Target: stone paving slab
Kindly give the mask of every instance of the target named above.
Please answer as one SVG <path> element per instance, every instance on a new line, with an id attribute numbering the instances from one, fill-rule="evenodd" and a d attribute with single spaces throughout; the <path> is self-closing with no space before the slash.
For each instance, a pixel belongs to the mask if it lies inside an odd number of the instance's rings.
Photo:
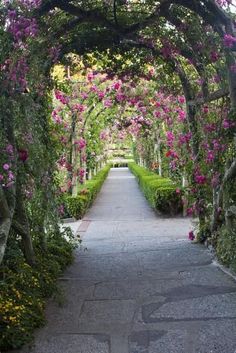
<path id="1" fill-rule="evenodd" d="M 134 178 L 126 168 L 119 168 L 111 171 L 94 205 L 82 221 L 83 244 L 75 253 L 75 262 L 62 276 L 59 283 L 64 293 L 64 302 L 60 306 L 54 301 L 49 301 L 46 312 L 48 324 L 37 332 L 34 346 L 25 348 L 19 353 L 232 353 L 236 353 L 236 282 L 212 263 L 212 257 L 205 247 L 187 242 L 187 235 L 192 226 L 190 219 L 180 217 L 167 219 L 156 215 L 142 195 Z"/>
<path id="2" fill-rule="evenodd" d="M 109 336 L 97 334 L 93 335 L 68 334 L 67 334 L 57 335 L 48 337 L 45 341 L 37 342 L 34 348 L 33 347 L 31 353 L 99 353 L 110 353 L 110 341 Z"/>
<path id="3" fill-rule="evenodd" d="M 158 331 L 146 330 L 148 331 L 134 332 L 129 336 L 129 352 L 132 353 L 171 353 L 180 353 L 184 352 L 184 348 L 185 338 L 188 332 L 180 330 Z"/>

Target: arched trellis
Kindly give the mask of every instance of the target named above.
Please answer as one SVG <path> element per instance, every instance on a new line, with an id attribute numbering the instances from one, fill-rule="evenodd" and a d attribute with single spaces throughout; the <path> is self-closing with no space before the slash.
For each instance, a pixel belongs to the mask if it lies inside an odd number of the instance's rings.
<path id="1" fill-rule="evenodd" d="M 53 9 L 57 8 L 66 13 L 70 14 L 74 18 L 65 24 L 65 30 L 69 32 L 73 31 L 84 23 L 92 26 L 91 30 L 102 28 L 101 37 L 96 37 L 95 40 L 88 35 L 88 40 L 84 39 L 80 40 L 79 35 L 62 49 L 62 55 L 68 51 L 74 51 L 80 54 L 93 49 L 103 50 L 115 46 L 136 48 L 140 49 L 144 48 L 151 51 L 153 55 L 163 58 L 163 53 L 152 43 L 147 44 L 139 37 L 142 30 L 154 28 L 157 22 L 161 19 L 174 26 L 177 32 L 183 25 L 183 20 L 187 10 L 199 18 L 199 25 L 200 33 L 204 34 L 205 26 L 209 25 L 223 44 L 225 36 L 234 36 L 234 22 L 231 16 L 224 11 L 214 0 L 207 0 L 202 2 L 181 0 L 171 1 L 163 1 L 152 9 L 148 15 L 143 15 L 144 19 L 134 19 L 132 24 L 125 23 L 121 18 L 118 10 L 125 4 L 122 2 L 114 1 L 104 10 L 101 5 L 89 10 L 77 5 L 75 3 L 68 3 L 56 1 L 45 2 L 39 11 L 40 16 Z M 194 38 L 188 35 L 188 30 L 184 36 L 188 40 L 184 44 L 183 48 L 179 47 L 179 55 L 189 60 L 193 59 L 192 64 L 198 73 L 201 80 L 202 97 L 198 98 L 194 92 L 191 81 L 176 57 L 164 57 L 164 60 L 168 61 L 173 69 L 179 76 L 185 94 L 189 125 L 194 137 L 197 135 L 196 128 L 196 115 L 199 108 L 202 104 L 216 100 L 229 95 L 231 103 L 233 118 L 234 119 L 236 104 L 236 72 L 231 68 L 236 64 L 235 57 L 236 46 L 235 41 L 228 49 L 222 45 L 225 57 L 225 69 L 228 74 L 228 81 L 225 87 L 219 88 L 217 91 L 209 93 L 209 89 L 206 72 L 207 60 L 199 55 L 198 50 L 195 45 Z M 224 187 L 227 182 L 233 180 L 236 174 L 236 160 L 228 161 L 229 168 L 226 170 L 220 190 L 216 192 L 215 209 L 217 210 L 221 201 Z M 193 141 L 193 149 L 197 160 L 199 146 L 198 146 L 197 136 Z M 217 211 L 212 222 L 212 230 L 216 227 Z M 234 134 L 232 130 L 232 139 L 234 138 Z M 179 14 L 177 9 L 180 9 Z"/>
<path id="2" fill-rule="evenodd" d="M 236 106 L 236 72 L 230 68 L 235 64 L 236 43 L 232 42 L 229 49 L 222 46 L 225 54 L 226 68 L 228 75 L 227 87 L 223 87 L 215 92 L 209 92 L 206 76 L 206 58 L 198 55 L 198 50 L 195 46 L 194 39 L 187 36 L 187 43 L 180 49 L 177 57 L 164 57 L 159 45 L 147 43 L 140 37 L 140 33 L 153 30 L 160 20 L 173 25 L 178 32 L 184 16 L 189 13 L 199 19 L 199 31 L 204 37 L 204 25 L 210 25 L 213 32 L 218 36 L 219 40 L 223 43 L 225 36 L 234 36 L 234 25 L 232 17 L 225 12 L 214 0 L 195 1 L 181 0 L 170 1 L 166 0 L 161 2 L 157 5 L 151 5 L 148 10 L 148 14 L 144 13 L 142 8 L 138 15 L 131 12 L 131 16 L 124 16 L 124 2 L 115 0 L 110 3 L 98 2 L 90 8 L 87 2 L 78 4 L 74 1 L 53 0 L 51 1 L 43 1 L 39 9 L 35 10 L 34 16 L 41 25 L 43 44 L 39 43 L 38 48 L 45 48 L 45 44 L 49 46 L 56 41 L 61 47 L 61 58 L 68 53 L 73 52 L 80 54 L 95 50 L 102 50 L 120 47 L 126 51 L 134 47 L 138 50 L 147 50 L 157 57 L 161 57 L 170 64 L 172 70 L 178 74 L 182 84 L 186 99 L 189 125 L 194 134 L 196 112 L 200 104 L 229 95 L 233 111 Z M 1 188 L 1 204 L 4 211 L 1 220 L 1 254 L 0 261 L 3 256 L 8 233 L 12 224 L 13 215 L 15 210 L 16 190 L 13 186 L 10 196 L 5 197 L 5 191 Z M 202 98 L 196 97 L 188 76 L 181 65 L 178 56 L 188 59 L 195 58 L 194 66 L 202 80 Z M 224 191 L 224 185 L 236 176 L 236 160 L 230 160 L 220 189 L 217 194 L 216 209 L 219 204 Z M 48 78 L 53 61 L 44 66 L 42 75 Z M 12 126 L 8 128 L 9 142 L 15 147 L 14 137 L 11 130 Z M 198 155 L 197 140 L 194 147 L 196 156 Z M 160 37 L 157 32 L 154 41 L 159 42 Z M 45 59 L 47 55 L 42 55 L 41 60 Z M 172 38 L 167 39 L 172 43 Z M 11 117 L 7 120 L 12 121 Z"/>

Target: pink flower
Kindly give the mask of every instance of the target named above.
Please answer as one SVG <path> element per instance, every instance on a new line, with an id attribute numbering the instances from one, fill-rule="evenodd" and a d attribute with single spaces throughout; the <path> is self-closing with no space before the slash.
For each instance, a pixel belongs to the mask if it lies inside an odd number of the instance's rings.
<path id="1" fill-rule="evenodd" d="M 181 191 L 178 187 L 176 190 L 176 194 L 180 194 L 181 192 Z"/>
<path id="2" fill-rule="evenodd" d="M 28 158 L 28 151 L 23 149 L 19 149 L 21 150 L 18 150 L 19 158 L 22 162 L 25 162 Z"/>
<path id="3" fill-rule="evenodd" d="M 203 112 L 207 114 L 209 111 L 209 110 L 208 106 L 204 106 L 203 108 Z"/>
<path id="4" fill-rule="evenodd" d="M 182 110 L 181 109 L 178 113 L 178 120 L 182 122 L 186 119 L 186 112 Z"/>
<path id="5" fill-rule="evenodd" d="M 10 167 L 9 164 L 5 163 L 3 166 L 3 169 L 7 171 L 7 169 L 8 171 Z"/>
<path id="6" fill-rule="evenodd" d="M 64 205 L 63 204 L 58 207 L 58 212 L 60 216 L 63 216 L 65 212 Z"/>
<path id="7" fill-rule="evenodd" d="M 236 38 L 229 34 L 225 34 L 224 37 L 224 45 L 229 48 L 232 48 L 236 42 Z"/>
<path id="8" fill-rule="evenodd" d="M 66 158 L 63 156 L 61 156 L 59 160 L 57 162 L 59 165 L 60 166 L 62 167 L 66 165 Z"/>
<path id="9" fill-rule="evenodd" d="M 112 86 L 113 89 L 115 90 L 119 90 L 121 86 L 121 83 L 119 82 L 115 82 Z"/>
<path id="10" fill-rule="evenodd" d="M 74 104 L 72 108 L 74 111 L 83 112 L 86 110 L 86 106 L 78 103 L 76 104 Z"/>
<path id="11" fill-rule="evenodd" d="M 192 214 L 193 216 L 194 211 L 193 207 L 189 207 L 191 208 L 187 208 L 187 215 L 191 216 Z"/>
<path id="12" fill-rule="evenodd" d="M 86 144 L 86 143 L 85 139 L 81 138 L 80 139 L 75 141 L 74 143 L 79 146 L 77 147 L 81 150 L 85 148 Z"/>
<path id="13" fill-rule="evenodd" d="M 197 174 L 196 173 L 195 178 L 196 183 L 202 185 L 206 183 L 206 177 L 203 175 Z"/>
<path id="14" fill-rule="evenodd" d="M 175 138 L 174 134 L 170 131 L 167 131 L 166 134 L 167 140 L 167 144 L 170 148 L 171 146 L 172 148 L 173 144 Z"/>
<path id="15" fill-rule="evenodd" d="M 220 57 L 218 53 L 214 51 L 213 50 L 210 54 L 210 58 L 213 63 L 217 62 L 219 58 Z"/>
<path id="16" fill-rule="evenodd" d="M 14 179 L 14 175 L 11 170 L 10 172 L 9 170 L 8 175 L 8 180 L 11 181 Z"/>
<path id="17" fill-rule="evenodd" d="M 120 93 L 117 93 L 115 99 L 116 97 L 117 102 L 121 102 L 125 100 L 127 98 L 124 94 Z"/>
<path id="18" fill-rule="evenodd" d="M 11 155 L 12 155 L 14 150 L 12 145 L 10 144 L 6 146 L 6 152 Z"/>
<path id="19" fill-rule="evenodd" d="M 185 102 L 185 97 L 184 96 L 180 96 L 178 97 L 178 101 L 180 104 L 184 104 Z"/>
<path id="20" fill-rule="evenodd" d="M 213 151 L 208 151 L 207 154 L 206 162 L 208 163 L 212 163 L 214 161 L 215 157 Z"/>
<path id="21" fill-rule="evenodd" d="M 225 118 L 222 125 L 224 129 L 229 129 L 230 127 L 230 122 L 226 119 Z"/>
<path id="22" fill-rule="evenodd" d="M 153 115 L 157 118 L 160 118 L 161 116 L 161 112 L 159 111 L 154 111 Z"/>
<path id="23" fill-rule="evenodd" d="M 97 92 L 98 96 L 99 99 L 103 99 L 105 96 L 105 92 L 101 91 L 99 91 Z"/>
<path id="24" fill-rule="evenodd" d="M 88 94 L 84 92 L 82 92 L 81 95 L 82 99 L 84 99 L 84 100 L 88 98 Z"/>
<path id="25" fill-rule="evenodd" d="M 101 131 L 100 135 L 100 139 L 102 140 L 106 140 L 108 135 L 107 132 L 108 131 Z"/>
<path id="26" fill-rule="evenodd" d="M 58 90 L 56 90 L 55 93 L 55 98 L 60 101 L 63 105 L 65 105 L 69 103 L 69 97 L 68 97 L 62 92 Z"/>
<path id="27" fill-rule="evenodd" d="M 79 171 L 79 177 L 80 183 L 83 183 L 84 178 L 85 174 L 85 171 L 82 167 Z"/>
<path id="28" fill-rule="evenodd" d="M 88 81 L 91 82 L 94 78 L 94 77 L 93 73 L 89 73 L 87 76 Z"/>
<path id="29" fill-rule="evenodd" d="M 105 99 L 103 103 L 104 107 L 108 108 L 112 106 L 112 102 L 111 99 L 106 99 L 106 101 Z"/>

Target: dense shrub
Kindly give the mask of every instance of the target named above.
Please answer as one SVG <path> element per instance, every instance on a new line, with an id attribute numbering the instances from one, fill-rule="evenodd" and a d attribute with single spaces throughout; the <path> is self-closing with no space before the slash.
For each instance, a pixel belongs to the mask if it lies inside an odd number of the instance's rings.
<path id="1" fill-rule="evenodd" d="M 182 191 L 171 179 L 167 178 L 163 178 L 153 172 L 134 163 L 129 163 L 129 168 L 136 177 L 143 192 L 145 196 L 151 205 L 155 210 L 163 213 L 164 214 L 170 214 L 172 215 L 180 213 L 182 210 Z"/>
<path id="2" fill-rule="evenodd" d="M 81 219 L 87 210 L 91 205 L 95 199 L 103 184 L 109 172 L 111 166 L 107 165 L 101 170 L 90 180 L 86 181 L 79 189 L 77 196 L 65 195 L 64 198 L 64 203 L 67 216 L 73 217 L 77 219 Z"/>
<path id="3" fill-rule="evenodd" d="M 219 237 L 218 235 L 216 250 L 218 258 L 223 264 L 229 267 L 235 271 L 236 271 L 236 239 L 235 232 L 229 232 L 226 227 L 222 227 L 222 228 L 219 232 Z"/>
<path id="4" fill-rule="evenodd" d="M 5 351 L 11 348 L 18 348 L 32 339 L 34 329 L 40 326 L 45 322 L 44 313 L 45 299 L 53 294 L 57 289 L 56 281 L 61 272 L 73 261 L 73 249 L 75 244 L 72 242 L 71 233 L 68 229 L 62 233 L 52 235 L 48 234 L 47 248 L 43 250 L 35 240 L 34 243 L 37 261 L 33 268 L 27 264 L 21 251 L 17 240 L 12 237 L 9 240 L 3 264 L 0 270 L 1 279 L 0 284 L 0 290 L 1 294 L 0 299 L 0 347 L 1 351 Z"/>

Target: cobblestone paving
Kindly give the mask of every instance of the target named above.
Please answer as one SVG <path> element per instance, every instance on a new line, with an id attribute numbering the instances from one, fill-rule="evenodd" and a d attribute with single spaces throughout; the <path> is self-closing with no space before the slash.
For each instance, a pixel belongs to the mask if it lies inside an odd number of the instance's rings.
<path id="1" fill-rule="evenodd" d="M 174 353 L 236 353 L 236 282 L 213 264 L 210 253 L 202 246 L 189 243 L 186 239 L 191 226 L 190 221 L 182 218 L 168 219 L 156 216 L 147 203 L 140 191 L 134 178 L 128 169 L 112 169 L 94 205 L 84 219 L 79 229 L 83 240 L 83 246 L 77 250 L 75 262 L 66 272 L 60 282 L 65 294 L 65 303 L 60 307 L 52 300 L 47 307 L 47 325 L 37 332 L 34 345 L 21 351 L 21 353 Z"/>

